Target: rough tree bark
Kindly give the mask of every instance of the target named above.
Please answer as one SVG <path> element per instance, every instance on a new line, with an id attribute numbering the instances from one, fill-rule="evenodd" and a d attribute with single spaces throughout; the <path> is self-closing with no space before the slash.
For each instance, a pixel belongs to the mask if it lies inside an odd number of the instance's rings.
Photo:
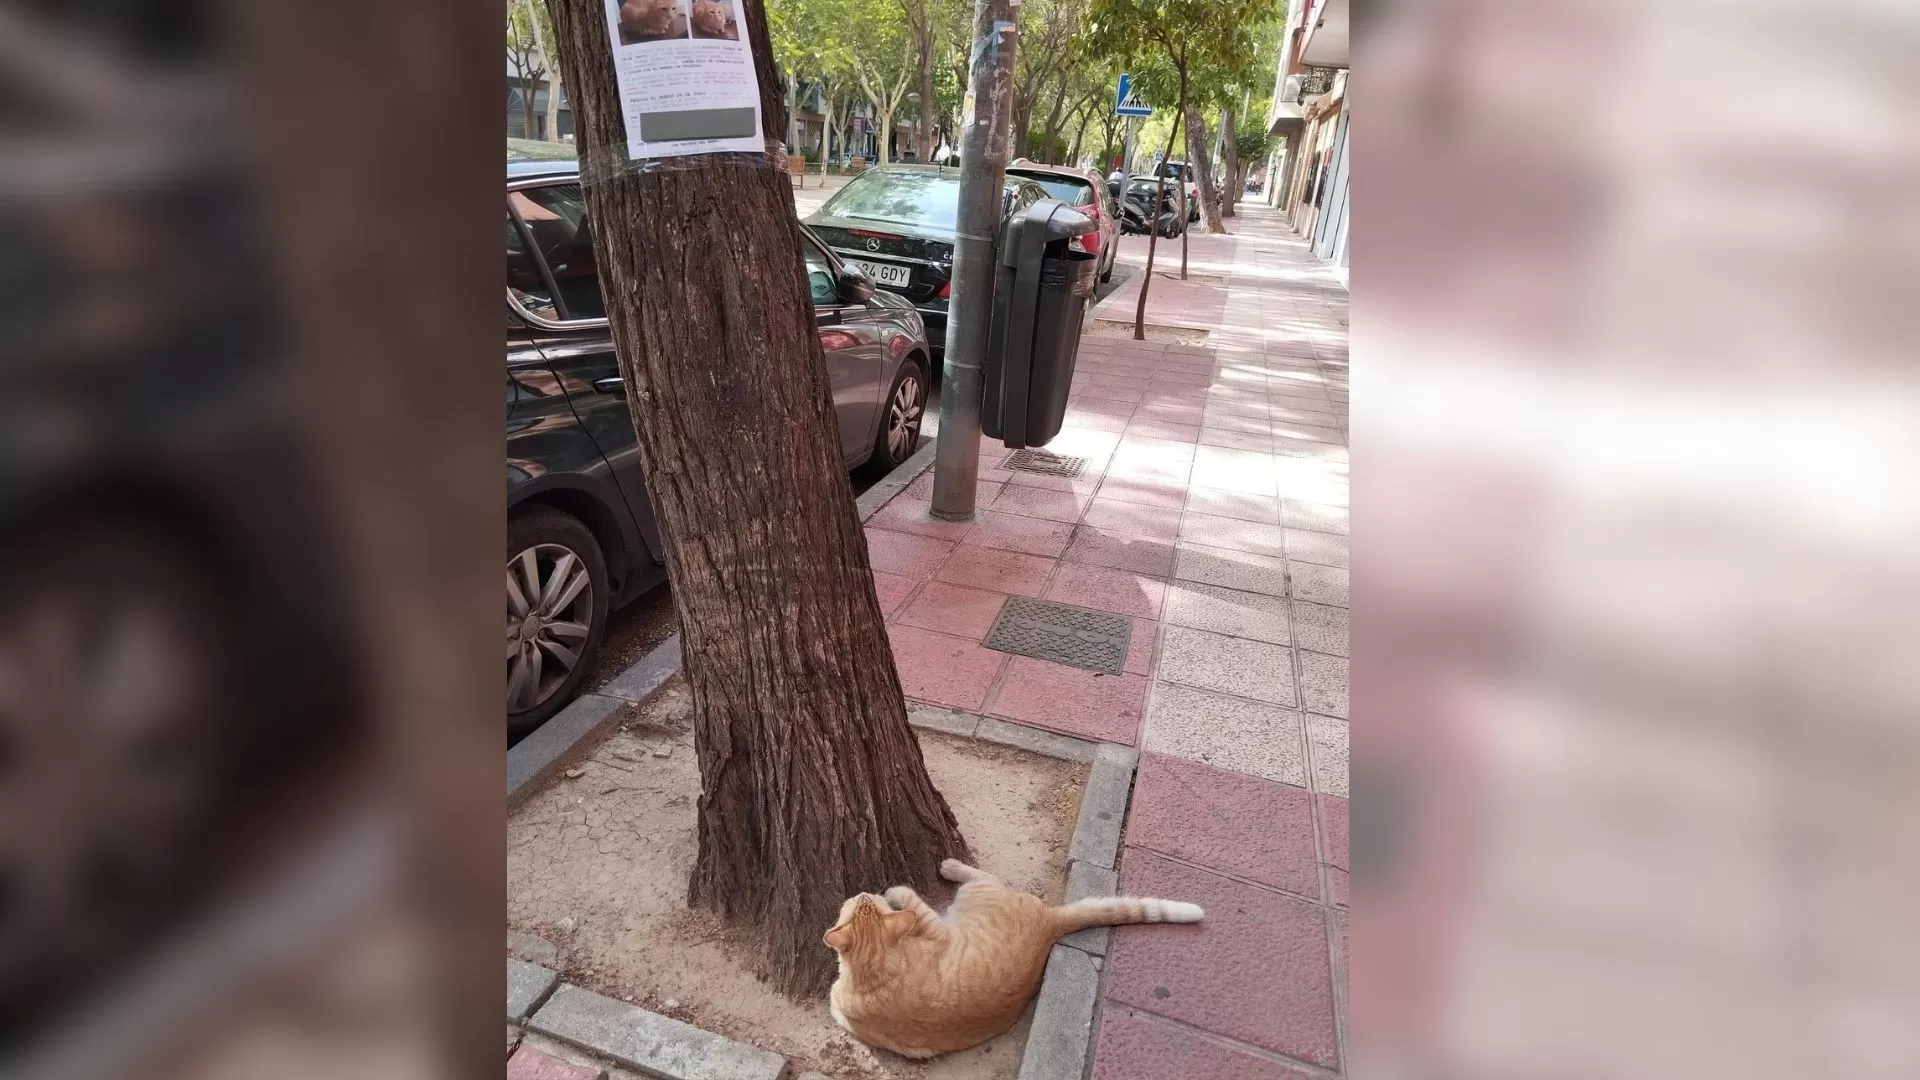
<path id="1" fill-rule="evenodd" d="M 1202 224 L 1207 234 L 1224 234 L 1226 230 L 1221 220 L 1218 189 L 1215 185 L 1204 117 L 1197 105 L 1189 103 L 1184 110 L 1187 132 L 1187 142 L 1189 162 L 1198 191 Z"/>
<path id="2" fill-rule="evenodd" d="M 1230 107 L 1222 111 L 1221 126 L 1223 138 L 1226 181 L 1222 195 L 1221 217 L 1234 217 L 1236 203 L 1244 186 L 1237 149 L 1237 130 L 1235 112 Z"/>
<path id="3" fill-rule="evenodd" d="M 751 928 L 770 983 L 793 996 L 822 992 L 834 975 L 833 954 L 819 943 L 846 896 L 898 883 L 933 886 L 940 859 L 966 851 L 952 812 L 929 778 L 906 713 L 838 443 L 833 405 L 802 263 L 802 240 L 785 176 L 762 155 L 676 160 L 680 169 L 640 173 L 623 169 L 626 142 L 602 0 L 555 0 L 554 13 L 560 56 L 575 96 L 595 248 L 647 483 L 666 541 L 667 568 L 679 614 L 702 786 L 689 902 Z M 742 3 L 759 77 L 765 135 L 778 138 L 781 106 L 762 0 Z"/>
<path id="4" fill-rule="evenodd" d="M 935 147 L 932 141 L 934 97 L 933 71 L 936 27 L 930 5 L 931 0 L 906 0 L 904 6 L 915 47 L 919 98 L 917 132 L 919 147 L 917 160 L 923 163 L 932 159 Z"/>

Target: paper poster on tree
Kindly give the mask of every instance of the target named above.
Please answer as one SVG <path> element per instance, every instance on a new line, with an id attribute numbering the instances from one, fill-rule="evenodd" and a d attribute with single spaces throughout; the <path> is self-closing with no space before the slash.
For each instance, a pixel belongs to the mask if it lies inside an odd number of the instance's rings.
<path id="1" fill-rule="evenodd" d="M 766 152 L 761 123 L 759 85 L 746 23 L 739 10 L 739 0 L 603 0 L 630 157 L 635 161 L 709 153 Z"/>

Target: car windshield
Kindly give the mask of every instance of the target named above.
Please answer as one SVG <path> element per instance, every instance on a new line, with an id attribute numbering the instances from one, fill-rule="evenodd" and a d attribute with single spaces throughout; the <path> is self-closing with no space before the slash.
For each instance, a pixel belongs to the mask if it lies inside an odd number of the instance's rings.
<path id="1" fill-rule="evenodd" d="M 1047 192 L 1048 196 L 1075 205 L 1084 205 L 1092 202 L 1092 189 L 1088 181 L 1048 174 L 1020 174 L 1039 185 Z"/>
<path id="2" fill-rule="evenodd" d="M 864 174 L 849 184 L 824 205 L 822 213 L 834 216 L 921 225 L 951 230 L 956 224 L 959 187 L 959 175 L 930 172 L 882 172 Z"/>

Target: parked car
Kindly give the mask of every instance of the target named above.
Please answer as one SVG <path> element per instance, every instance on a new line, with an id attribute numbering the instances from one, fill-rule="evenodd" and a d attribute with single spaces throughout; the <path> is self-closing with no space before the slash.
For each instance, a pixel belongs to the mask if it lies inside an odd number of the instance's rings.
<path id="1" fill-rule="evenodd" d="M 856 177 L 803 222 L 837 254 L 872 279 L 876 285 L 908 298 L 924 320 L 935 360 L 943 360 L 959 191 L 959 171 L 939 165 L 889 165 L 871 169 Z M 1004 181 L 1003 216 L 1047 196 L 1046 190 L 1031 180 L 1009 174 Z"/>
<path id="2" fill-rule="evenodd" d="M 507 164 L 507 545 L 508 721 L 510 735 L 533 729 L 576 694 L 600 642 L 609 612 L 665 581 L 662 540 L 643 478 L 634 430 L 596 272 L 589 220 L 574 163 L 520 162 Z M 848 466 L 889 470 L 912 454 L 918 443 L 932 361 L 922 320 L 907 300 L 882 291 L 807 234 L 804 259 L 839 423 L 842 452 Z"/>
<path id="3" fill-rule="evenodd" d="M 1007 173 L 1032 180 L 1046 190 L 1049 196 L 1079 208 L 1095 219 L 1099 231 L 1085 247 L 1099 257 L 1098 273 L 1100 282 L 1110 282 L 1120 234 L 1119 208 L 1114 200 L 1108 196 L 1105 182 L 1096 170 L 1043 164 L 1020 158 L 1008 165 Z"/>

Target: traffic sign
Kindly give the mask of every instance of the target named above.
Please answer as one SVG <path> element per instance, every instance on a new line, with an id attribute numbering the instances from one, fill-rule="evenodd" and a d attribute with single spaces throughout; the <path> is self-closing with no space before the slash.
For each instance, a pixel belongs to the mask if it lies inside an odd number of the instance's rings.
<path id="1" fill-rule="evenodd" d="M 1121 73 L 1116 100 L 1115 114 L 1122 116 L 1151 117 L 1154 109 L 1132 93 L 1131 77 L 1129 73 Z"/>

